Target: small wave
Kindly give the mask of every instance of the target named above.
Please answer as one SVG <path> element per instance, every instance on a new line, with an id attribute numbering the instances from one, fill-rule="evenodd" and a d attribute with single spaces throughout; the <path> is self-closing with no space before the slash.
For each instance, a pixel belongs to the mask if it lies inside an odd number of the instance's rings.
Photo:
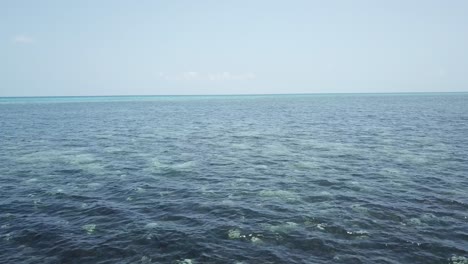
<path id="1" fill-rule="evenodd" d="M 320 164 L 316 162 L 306 161 L 300 161 L 302 162 L 298 162 L 294 165 L 299 169 L 316 169 L 320 167 Z"/>

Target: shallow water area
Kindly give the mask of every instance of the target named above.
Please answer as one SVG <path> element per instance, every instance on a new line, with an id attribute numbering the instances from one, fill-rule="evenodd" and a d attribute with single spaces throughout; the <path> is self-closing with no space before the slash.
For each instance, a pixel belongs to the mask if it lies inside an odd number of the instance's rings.
<path id="1" fill-rule="evenodd" d="M 385 263 L 468 263 L 468 94 L 407 94 L 224 96 L 103 97 L 55 98 L 0 98 L 0 259 L 6 263 Z"/>

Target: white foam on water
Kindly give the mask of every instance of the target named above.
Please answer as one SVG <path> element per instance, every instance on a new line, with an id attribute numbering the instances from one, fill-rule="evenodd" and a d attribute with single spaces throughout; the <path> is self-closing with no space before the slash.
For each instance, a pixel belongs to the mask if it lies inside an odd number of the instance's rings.
<path id="1" fill-rule="evenodd" d="M 456 255 L 452 256 L 449 260 L 450 260 L 452 264 L 468 264 L 468 258 L 463 256 L 457 256 Z"/>
<path id="2" fill-rule="evenodd" d="M 92 183 L 88 183 L 86 186 L 88 187 L 86 188 L 93 189 L 97 189 L 101 187 L 102 185 L 101 183 L 93 182 Z"/>
<path id="3" fill-rule="evenodd" d="M 369 233 L 367 231 L 363 230 L 359 230 L 355 231 L 347 231 L 347 234 L 356 236 L 361 238 L 365 238 L 369 236 Z"/>
<path id="4" fill-rule="evenodd" d="M 124 152 L 124 150 L 120 148 L 114 147 L 106 147 L 102 149 L 105 151 L 103 152 L 111 153 L 115 153 Z"/>
<path id="5" fill-rule="evenodd" d="M 11 240 L 13 237 L 13 233 L 6 233 L 8 234 L 4 234 L 3 237 L 4 240 L 7 241 Z"/>
<path id="6" fill-rule="evenodd" d="M 245 183 L 243 182 L 248 182 L 249 180 L 245 178 L 236 178 L 235 180 L 236 182 L 240 182 Z"/>
<path id="7" fill-rule="evenodd" d="M 435 223 L 439 221 L 438 217 L 433 214 L 429 213 L 425 213 L 420 216 L 420 220 L 425 223 Z"/>
<path id="8" fill-rule="evenodd" d="M 369 210 L 367 208 L 363 207 L 362 206 L 358 204 L 353 204 L 355 205 L 351 205 L 351 209 L 356 212 L 363 213 L 368 213 Z"/>
<path id="9" fill-rule="evenodd" d="M 39 180 L 36 178 L 31 178 L 24 181 L 26 184 L 31 184 L 36 182 Z"/>
<path id="10" fill-rule="evenodd" d="M 277 225 L 270 225 L 268 224 L 264 225 L 265 228 L 271 232 L 276 233 L 280 232 L 281 233 L 287 233 L 297 229 L 300 227 L 297 223 L 293 222 L 285 222 L 285 223 Z"/>
<path id="11" fill-rule="evenodd" d="M 257 169 L 264 169 L 265 170 L 269 168 L 267 165 L 263 165 L 261 164 L 259 165 L 255 165 L 253 166 Z"/>
<path id="12" fill-rule="evenodd" d="M 175 263 L 180 264 L 194 264 L 194 261 L 191 259 L 182 259 L 184 260 L 179 260 Z"/>
<path id="13" fill-rule="evenodd" d="M 195 167 L 196 163 L 195 161 L 186 161 L 188 162 L 179 163 L 170 165 L 169 167 L 172 169 L 177 170 L 187 170 L 191 168 Z"/>
<path id="14" fill-rule="evenodd" d="M 140 193 L 144 193 L 146 190 L 145 189 L 141 187 L 138 187 L 134 189 L 135 192 Z"/>
<path id="15" fill-rule="evenodd" d="M 231 147 L 235 149 L 243 150 L 247 150 L 252 148 L 251 146 L 246 144 L 241 143 L 237 143 L 235 144 L 231 144 Z"/>
<path id="16" fill-rule="evenodd" d="M 382 173 L 389 174 L 393 176 L 397 175 L 401 175 L 402 172 L 400 170 L 393 168 L 385 168 L 381 169 L 381 171 Z"/>
<path id="17" fill-rule="evenodd" d="M 287 147 L 283 145 L 279 144 L 273 144 L 271 145 L 267 145 L 263 151 L 264 154 L 268 156 L 273 156 L 277 155 L 281 156 L 286 155 L 290 155 L 291 153 L 290 149 Z"/>
<path id="18" fill-rule="evenodd" d="M 233 201 L 228 199 L 224 199 L 226 200 L 222 200 L 221 203 L 224 205 L 229 206 L 233 206 L 237 204 Z"/>
<path id="19" fill-rule="evenodd" d="M 366 185 L 366 183 L 357 181 L 350 181 L 348 185 L 350 186 L 348 187 L 354 191 L 361 192 L 368 192 L 372 190 L 373 189 Z"/>
<path id="20" fill-rule="evenodd" d="M 159 227 L 159 224 L 156 222 L 149 222 L 151 223 L 147 223 L 144 228 L 147 229 L 155 229 Z"/>
<path id="21" fill-rule="evenodd" d="M 83 225 L 82 228 L 84 230 L 88 233 L 87 234 L 91 235 L 92 234 L 95 232 L 96 226 L 95 224 L 85 224 L 87 225 Z"/>
<path id="22" fill-rule="evenodd" d="M 215 193 L 213 192 L 215 191 L 210 190 L 205 186 L 201 186 L 199 189 L 199 190 L 203 195 L 207 195 Z"/>
<path id="23" fill-rule="evenodd" d="M 241 233 L 240 230 L 236 229 L 231 229 L 228 231 L 228 235 L 229 239 L 239 239 L 241 237 Z"/>
<path id="24" fill-rule="evenodd" d="M 419 226 L 423 225 L 423 222 L 418 218 L 412 218 L 408 219 L 406 222 L 405 220 L 405 224 L 413 226 Z"/>
<path id="25" fill-rule="evenodd" d="M 296 200 L 298 199 L 298 195 L 299 194 L 284 190 L 263 190 L 259 192 L 259 195 L 262 197 L 273 197 L 282 199 L 287 200 Z"/>
<path id="26" fill-rule="evenodd" d="M 65 162 L 72 166 L 70 167 L 73 168 L 77 168 L 90 173 L 93 174 L 101 174 L 105 173 L 105 169 L 103 165 L 101 164 L 96 156 L 92 154 L 86 153 L 82 153 L 70 152 L 72 153 L 67 153 L 62 156 L 61 159 Z"/>
<path id="27" fill-rule="evenodd" d="M 395 160 L 402 163 L 410 163 L 418 165 L 420 165 L 428 163 L 429 161 L 427 158 L 422 156 L 419 152 L 399 149 L 399 150 L 393 153 L 391 153 L 395 156 Z"/>
<path id="28" fill-rule="evenodd" d="M 4 218 L 11 219 L 15 217 L 16 216 L 11 213 L 6 213 L 1 217 Z"/>
<path id="29" fill-rule="evenodd" d="M 263 240 L 255 236 L 252 236 L 251 238 L 251 242 L 254 243 L 262 243 L 263 241 Z"/>
<path id="30" fill-rule="evenodd" d="M 140 260 L 140 263 L 145 264 L 151 263 L 152 261 L 152 259 L 151 258 L 147 256 L 143 256 Z"/>
<path id="31" fill-rule="evenodd" d="M 317 228 L 321 230 L 325 230 L 325 227 L 328 225 L 325 223 L 320 223 L 316 225 Z"/>
<path id="32" fill-rule="evenodd" d="M 189 170 L 197 165 L 195 161 L 190 161 L 178 163 L 172 163 L 172 164 L 160 162 L 158 159 L 153 159 L 152 163 L 152 167 L 153 171 L 160 172 L 164 170 L 169 170 L 184 171 Z"/>
<path id="33" fill-rule="evenodd" d="M 157 171 L 160 170 L 164 169 L 165 167 L 166 166 L 157 159 L 153 159 L 151 162 L 152 168 Z"/>
<path id="34" fill-rule="evenodd" d="M 333 194 L 327 191 L 322 191 L 317 194 L 321 196 L 329 197 L 333 196 Z"/>
<path id="35" fill-rule="evenodd" d="M 43 163 L 50 163 L 61 159 L 61 156 L 65 153 L 60 151 L 51 150 L 49 151 L 39 151 L 23 155 L 16 159 L 18 162 L 23 163 L 32 163 L 36 164 Z"/>
<path id="36" fill-rule="evenodd" d="M 60 188 L 52 188 L 54 187 L 50 188 L 47 192 L 47 194 L 52 195 L 56 195 L 66 193 L 64 189 Z"/>
<path id="37" fill-rule="evenodd" d="M 40 199 L 35 199 L 34 198 L 33 203 L 36 208 L 42 204 L 42 200 Z"/>
<path id="38" fill-rule="evenodd" d="M 83 170 L 93 174 L 102 174 L 106 171 L 103 165 L 98 163 L 86 163 L 84 164 L 80 164 L 78 167 Z"/>
<path id="39" fill-rule="evenodd" d="M 87 164 L 96 162 L 97 160 L 95 156 L 95 155 L 84 153 L 82 154 L 70 155 L 66 155 L 65 158 L 72 164 Z"/>

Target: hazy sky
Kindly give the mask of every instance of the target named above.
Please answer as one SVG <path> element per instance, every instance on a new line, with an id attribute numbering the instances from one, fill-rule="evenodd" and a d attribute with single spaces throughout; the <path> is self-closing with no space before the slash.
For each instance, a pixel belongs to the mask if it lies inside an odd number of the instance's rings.
<path id="1" fill-rule="evenodd" d="M 296 93 L 337 92 L 407 92 L 430 91 L 468 91 L 468 0 L 406 0 L 332 1 L 214 0 L 120 1 L 114 0 L 42 1 L 2 0 L 0 4 L 0 96 L 71 95 L 182 94 Z"/>

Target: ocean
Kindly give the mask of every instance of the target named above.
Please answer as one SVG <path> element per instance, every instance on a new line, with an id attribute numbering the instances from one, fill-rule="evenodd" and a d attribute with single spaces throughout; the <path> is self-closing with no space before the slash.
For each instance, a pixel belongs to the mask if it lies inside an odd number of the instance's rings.
<path id="1" fill-rule="evenodd" d="M 0 98 L 0 263 L 168 263 L 185 264 L 218 263 L 436 263 L 468 264 L 468 93 L 425 93 L 419 94 L 333 94 L 309 95 L 79 97 Z"/>

